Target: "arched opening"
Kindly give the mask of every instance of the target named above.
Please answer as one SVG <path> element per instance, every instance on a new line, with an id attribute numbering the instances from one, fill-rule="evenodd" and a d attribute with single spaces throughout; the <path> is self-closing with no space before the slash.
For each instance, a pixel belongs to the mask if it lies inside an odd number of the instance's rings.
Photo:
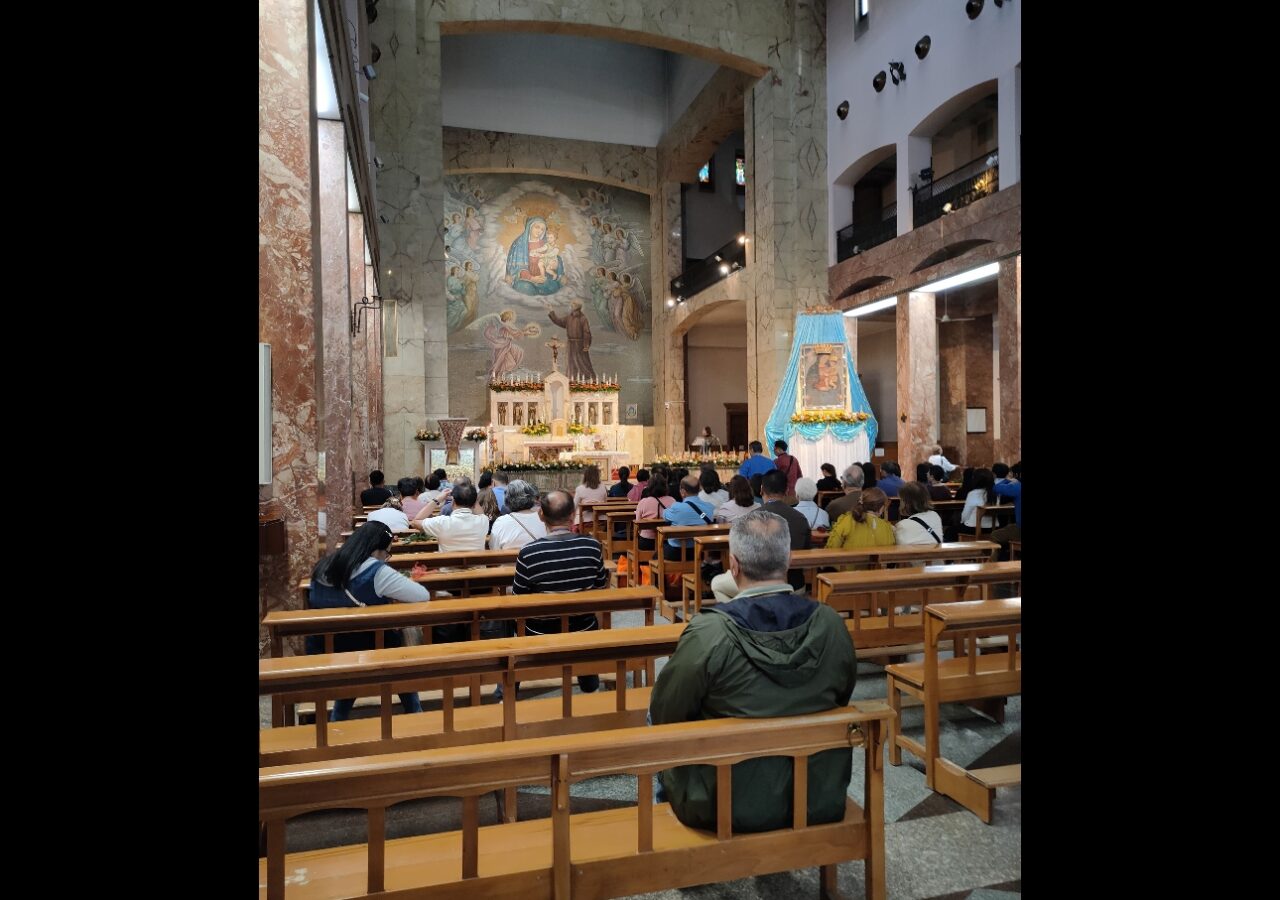
<path id="1" fill-rule="evenodd" d="M 918 173 L 913 173 L 916 183 L 913 204 L 913 227 L 917 228 L 994 192 L 999 189 L 998 104 L 997 81 L 991 80 L 964 91 L 942 105 L 922 121 L 913 134 L 931 138 L 930 164 Z"/>
<path id="2" fill-rule="evenodd" d="M 896 181 L 897 162 L 896 145 L 886 145 L 864 156 L 846 171 L 836 183 L 838 193 L 840 184 L 852 185 L 853 190 L 850 225 L 837 230 L 837 261 L 842 261 L 895 237 L 897 228 Z"/>
<path id="3" fill-rule="evenodd" d="M 714 445 L 725 447 L 744 447 L 748 441 L 746 305 L 744 301 L 727 301 L 709 308 L 685 329 L 683 336 L 686 386 L 685 431 L 690 445 L 710 427 Z"/>

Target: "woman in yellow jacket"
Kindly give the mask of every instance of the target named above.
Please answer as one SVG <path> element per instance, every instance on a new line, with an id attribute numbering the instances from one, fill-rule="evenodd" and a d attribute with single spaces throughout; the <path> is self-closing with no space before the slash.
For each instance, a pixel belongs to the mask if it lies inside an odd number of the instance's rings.
<path id="1" fill-rule="evenodd" d="M 893 526 L 882 518 L 887 501 L 885 493 L 876 487 L 862 491 L 859 503 L 848 512 L 841 515 L 833 527 L 825 545 L 827 549 L 843 549 L 895 545 L 896 540 Z"/>

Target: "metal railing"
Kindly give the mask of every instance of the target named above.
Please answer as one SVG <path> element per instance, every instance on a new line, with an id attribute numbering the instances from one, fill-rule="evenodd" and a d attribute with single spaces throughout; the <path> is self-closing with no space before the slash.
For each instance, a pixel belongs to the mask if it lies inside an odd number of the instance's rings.
<path id="1" fill-rule="evenodd" d="M 894 215 L 877 223 L 856 228 L 852 225 L 837 231 L 837 260 L 842 261 L 892 239 L 897 235 L 896 204 L 894 205 Z"/>
<path id="2" fill-rule="evenodd" d="M 942 216 L 946 205 L 950 203 L 954 211 L 998 190 L 998 149 L 916 189 L 913 204 L 913 227 L 917 228 Z M 994 158 L 994 164 L 987 163 Z"/>
<path id="3" fill-rule="evenodd" d="M 704 260 L 692 262 L 686 260 L 686 269 L 670 282 L 671 297 L 687 299 L 713 285 L 733 272 L 746 267 L 746 245 L 736 237 Z M 728 266 L 728 272 L 721 271 L 723 266 Z"/>

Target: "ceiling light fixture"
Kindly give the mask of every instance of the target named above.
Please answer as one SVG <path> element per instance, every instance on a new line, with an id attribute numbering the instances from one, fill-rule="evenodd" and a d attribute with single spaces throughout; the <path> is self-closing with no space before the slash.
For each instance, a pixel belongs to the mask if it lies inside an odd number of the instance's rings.
<path id="1" fill-rule="evenodd" d="M 969 19 L 974 20 L 980 15 L 984 5 L 984 0 L 967 0 L 965 11 Z"/>
<path id="2" fill-rule="evenodd" d="M 872 302 L 844 312 L 843 315 L 847 317 L 858 317 L 866 315 L 896 306 L 897 300 L 897 295 L 880 300 Z"/>
<path id="3" fill-rule="evenodd" d="M 843 121 L 847 118 L 849 111 L 849 102 L 845 100 L 838 105 L 836 112 L 839 119 Z"/>
<path id="4" fill-rule="evenodd" d="M 882 69 L 873 77 L 873 87 L 877 93 L 883 91 L 887 80 L 887 75 Z"/>
<path id="5" fill-rule="evenodd" d="M 999 262 L 993 262 L 913 289 L 914 292 L 933 293 L 994 277 L 999 273 Z"/>
<path id="6" fill-rule="evenodd" d="M 929 35 L 925 35 L 915 44 L 915 53 L 920 60 L 923 60 L 928 54 L 931 48 L 931 39 Z"/>

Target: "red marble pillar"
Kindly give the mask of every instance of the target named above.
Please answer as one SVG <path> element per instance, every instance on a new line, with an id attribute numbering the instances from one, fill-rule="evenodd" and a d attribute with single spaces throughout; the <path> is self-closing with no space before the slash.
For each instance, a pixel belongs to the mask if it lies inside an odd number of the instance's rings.
<path id="1" fill-rule="evenodd" d="M 317 448 L 318 428 L 316 386 L 317 299 L 314 291 L 313 244 L 318 203 L 312 177 L 315 156 L 310 43 L 310 20 L 314 5 L 304 0 L 259 0 L 260 109 L 259 252 L 259 340 L 272 345 L 273 482 L 268 493 L 284 507 L 288 545 L 285 554 L 260 556 L 259 619 L 269 610 L 297 605 L 296 581 L 309 574 L 317 557 Z M 260 656 L 266 653 L 265 632 L 259 627 Z"/>
<path id="2" fill-rule="evenodd" d="M 350 445 L 352 422 L 352 344 L 350 330 L 350 281 L 345 140 L 342 121 L 322 120 L 317 123 L 318 188 L 320 208 L 320 283 L 322 314 L 322 394 L 320 408 L 324 420 L 322 445 L 325 455 L 324 477 L 321 489 L 327 524 L 325 542 L 326 553 L 336 551 L 341 531 L 347 530 L 353 510 L 348 487 L 351 483 Z"/>
<path id="3" fill-rule="evenodd" d="M 998 278 L 998 328 L 1000 377 L 999 418 L 999 431 L 995 443 L 995 459 L 1011 465 L 1021 459 L 1021 365 L 1020 268 L 1021 258 L 1020 254 L 1014 258 L 1001 260 Z"/>
<path id="4" fill-rule="evenodd" d="M 896 312 L 896 382 L 898 410 L 898 459 L 905 480 L 913 480 L 916 464 L 927 459 L 937 429 L 937 386 L 938 342 L 935 315 L 935 295 L 930 293 L 910 293 L 898 297 Z"/>

